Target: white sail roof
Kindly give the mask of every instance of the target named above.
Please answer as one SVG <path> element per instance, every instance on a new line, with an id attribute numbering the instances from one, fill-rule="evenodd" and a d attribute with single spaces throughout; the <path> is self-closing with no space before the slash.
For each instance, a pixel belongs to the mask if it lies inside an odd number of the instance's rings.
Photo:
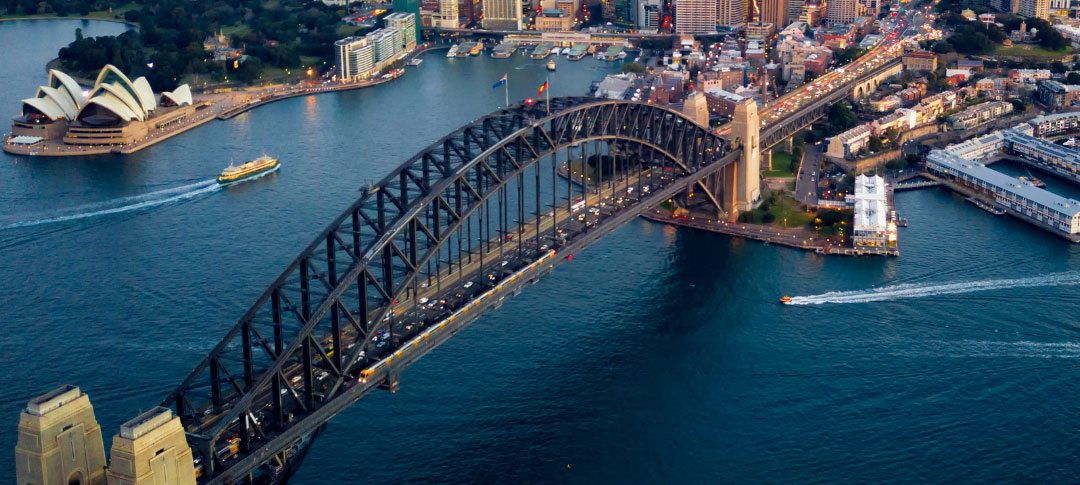
<path id="1" fill-rule="evenodd" d="M 40 86 L 36 95 L 37 98 L 46 98 L 51 100 L 59 107 L 63 110 L 65 119 L 74 119 L 79 110 L 72 99 L 67 93 L 66 89 L 62 92 L 50 86 Z"/>
<path id="2" fill-rule="evenodd" d="M 148 112 L 155 110 L 157 107 L 156 101 L 151 87 L 145 77 L 139 77 L 132 83 L 138 96 L 138 99 L 142 105 L 144 110 Z"/>
<path id="3" fill-rule="evenodd" d="M 72 99 L 77 108 L 81 108 L 85 101 L 83 90 L 77 82 L 67 74 L 51 68 L 50 73 L 49 85 L 61 92 L 66 92 Z"/>
<path id="4" fill-rule="evenodd" d="M 179 85 L 173 92 L 163 92 L 162 95 L 172 101 L 176 106 L 190 105 L 193 103 L 190 88 L 187 84 Z"/>
<path id="5" fill-rule="evenodd" d="M 139 115 L 132 111 L 125 103 L 114 96 L 108 95 L 104 96 L 98 96 L 92 97 L 88 100 L 84 110 L 91 105 L 96 105 L 108 110 L 121 119 L 125 121 L 129 121 L 139 119 Z"/>
<path id="6" fill-rule="evenodd" d="M 64 110 L 51 99 L 47 98 L 29 98 L 22 100 L 23 104 L 32 107 L 43 114 L 51 120 L 64 119 L 65 115 Z"/>

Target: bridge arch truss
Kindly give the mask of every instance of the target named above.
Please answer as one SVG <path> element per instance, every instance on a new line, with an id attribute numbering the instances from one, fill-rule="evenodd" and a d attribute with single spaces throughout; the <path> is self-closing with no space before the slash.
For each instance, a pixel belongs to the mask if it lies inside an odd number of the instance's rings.
<path id="1" fill-rule="evenodd" d="M 673 195 L 701 188 L 733 166 L 739 155 L 725 140 L 670 109 L 641 103 L 580 98 L 555 98 L 550 105 L 517 105 L 482 117 L 444 137 L 401 165 L 376 185 L 361 189 L 361 196 L 330 224 L 283 272 L 162 404 L 177 411 L 203 468 L 199 483 L 274 482 L 290 474 L 326 421 L 378 386 L 396 391 L 399 372 L 475 318 L 537 279 L 565 256 L 583 248 Z M 718 205 L 714 190 L 697 190 Z"/>

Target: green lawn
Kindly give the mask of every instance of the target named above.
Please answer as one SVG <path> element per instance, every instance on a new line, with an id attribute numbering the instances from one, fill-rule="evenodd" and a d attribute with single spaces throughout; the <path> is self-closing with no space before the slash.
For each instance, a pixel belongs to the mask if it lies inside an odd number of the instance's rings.
<path id="1" fill-rule="evenodd" d="M 999 46 L 994 52 L 995 55 L 1031 57 L 1058 58 L 1073 53 L 1074 49 L 1068 45 L 1065 49 L 1058 51 L 1051 51 L 1036 46 L 1024 45 L 1014 45 L 1010 47 Z"/>
<path id="2" fill-rule="evenodd" d="M 242 37 L 246 35 L 251 32 L 250 27 L 245 24 L 236 24 L 238 25 L 227 26 L 221 28 L 221 33 L 226 36 L 234 36 Z"/>
<path id="3" fill-rule="evenodd" d="M 794 177 L 795 173 L 791 169 L 791 163 L 792 157 L 790 153 L 786 152 L 775 151 L 772 155 L 772 164 L 773 170 L 763 171 L 763 176 L 768 177 Z"/>
<path id="4" fill-rule="evenodd" d="M 764 204 L 759 208 L 749 212 L 747 216 L 750 220 L 745 222 L 749 222 L 763 224 L 769 224 L 780 227 L 794 228 L 806 226 L 814 219 L 815 213 L 806 213 L 801 210 L 799 203 L 789 196 L 783 196 L 775 199 L 775 202 L 770 204 Z M 766 214 L 771 214 L 773 218 L 771 222 L 764 222 Z M 763 209 L 767 205 L 769 209 Z"/>

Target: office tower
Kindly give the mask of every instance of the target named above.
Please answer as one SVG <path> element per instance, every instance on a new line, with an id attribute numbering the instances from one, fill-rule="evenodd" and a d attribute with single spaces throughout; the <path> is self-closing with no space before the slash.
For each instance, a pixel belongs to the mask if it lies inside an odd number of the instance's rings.
<path id="1" fill-rule="evenodd" d="M 852 23 L 857 17 L 857 0 L 829 0 L 826 6 L 826 20 L 830 25 L 835 24 L 839 24 Z"/>
<path id="2" fill-rule="evenodd" d="M 482 24 L 484 29 L 491 30 L 522 30 L 522 0 L 485 0 L 482 7 L 483 13 L 483 19 Z"/>
<path id="3" fill-rule="evenodd" d="M 726 27 L 736 27 L 746 23 L 747 13 L 747 9 L 746 0 L 717 0 L 717 24 Z"/>
<path id="4" fill-rule="evenodd" d="M 676 18 L 675 20 L 676 32 L 681 33 L 710 33 L 716 31 L 717 17 L 717 5 L 716 0 L 679 0 L 676 4 Z"/>
<path id="5" fill-rule="evenodd" d="M 772 23 L 777 31 L 781 30 L 789 24 L 789 6 L 787 0 L 760 0 L 763 5 L 761 19 L 763 22 Z"/>

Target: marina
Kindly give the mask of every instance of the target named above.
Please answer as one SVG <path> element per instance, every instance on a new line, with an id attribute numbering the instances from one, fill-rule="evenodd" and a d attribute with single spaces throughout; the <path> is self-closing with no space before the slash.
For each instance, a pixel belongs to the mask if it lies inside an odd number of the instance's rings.
<path id="1" fill-rule="evenodd" d="M 582 59 L 586 55 L 590 45 L 584 44 L 574 44 L 566 55 L 569 60 L 578 60 Z"/>

